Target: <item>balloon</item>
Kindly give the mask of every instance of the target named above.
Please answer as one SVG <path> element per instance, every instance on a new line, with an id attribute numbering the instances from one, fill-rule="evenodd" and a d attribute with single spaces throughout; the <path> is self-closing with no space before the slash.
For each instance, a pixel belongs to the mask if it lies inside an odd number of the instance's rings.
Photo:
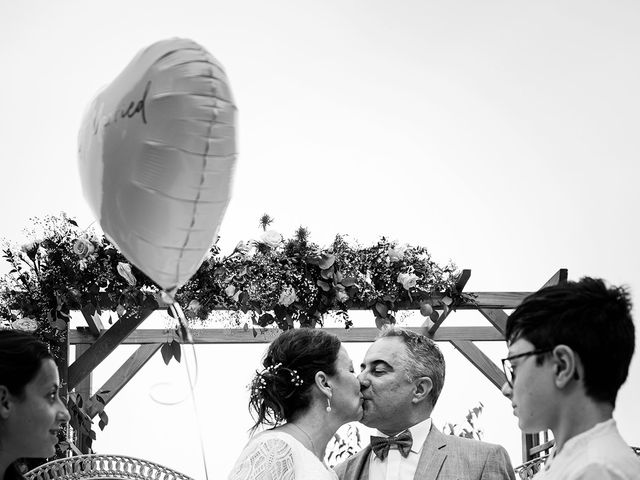
<path id="1" fill-rule="evenodd" d="M 84 117 L 79 136 L 79 168 L 83 192 L 105 234 L 131 262 L 169 293 L 173 293 L 196 272 L 216 237 L 230 198 L 231 184 L 236 157 L 236 109 L 225 72 L 215 58 L 194 41 L 183 39 L 171 39 L 155 43 L 139 53 L 118 77 L 95 98 Z"/>

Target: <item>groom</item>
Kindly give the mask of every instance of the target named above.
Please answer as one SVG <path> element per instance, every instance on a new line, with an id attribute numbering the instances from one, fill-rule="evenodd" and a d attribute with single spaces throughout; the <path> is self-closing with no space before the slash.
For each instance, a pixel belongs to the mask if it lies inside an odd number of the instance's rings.
<path id="1" fill-rule="evenodd" d="M 364 399 L 362 423 L 378 430 L 379 436 L 373 436 L 371 445 L 335 467 L 340 480 L 409 480 L 416 479 L 439 480 L 459 478 L 484 480 L 515 479 L 515 474 L 505 449 L 500 446 L 443 434 L 433 425 L 430 416 L 444 383 L 445 369 L 444 359 L 438 347 L 430 339 L 408 330 L 393 327 L 384 330 L 366 353 L 359 378 Z"/>

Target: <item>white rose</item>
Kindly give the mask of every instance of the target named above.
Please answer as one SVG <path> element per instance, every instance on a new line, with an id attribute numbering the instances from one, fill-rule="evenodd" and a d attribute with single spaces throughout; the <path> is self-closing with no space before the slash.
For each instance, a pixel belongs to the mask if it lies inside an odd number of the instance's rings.
<path id="1" fill-rule="evenodd" d="M 273 230 L 267 230 L 262 234 L 260 238 L 260 242 L 267 245 L 272 248 L 276 247 L 284 240 L 281 234 Z"/>
<path id="2" fill-rule="evenodd" d="M 90 241 L 85 238 L 79 238 L 74 241 L 72 248 L 75 254 L 79 256 L 82 259 L 86 258 L 95 251 L 95 247 Z"/>
<path id="3" fill-rule="evenodd" d="M 126 280 L 129 285 L 134 286 L 136 285 L 136 279 L 131 270 L 131 266 L 127 263 L 119 262 L 117 266 L 117 270 L 120 275 Z"/>
<path id="4" fill-rule="evenodd" d="M 230 297 L 233 297 L 236 292 L 236 290 L 235 286 L 231 285 L 230 285 L 225 288 L 225 294 Z"/>
<path id="5" fill-rule="evenodd" d="M 339 302 L 344 302 L 348 300 L 349 296 L 346 292 L 345 287 L 341 285 L 337 285 L 335 290 L 336 294 L 336 297 Z"/>
<path id="6" fill-rule="evenodd" d="M 12 322 L 12 326 L 15 330 L 19 330 L 27 332 L 34 332 L 38 327 L 38 323 L 35 319 L 31 318 L 21 318 Z"/>
<path id="7" fill-rule="evenodd" d="M 390 247 L 387 252 L 389 257 L 390 262 L 392 263 L 403 260 L 407 247 L 405 244 L 404 246 L 400 246 L 393 248 Z"/>
<path id="8" fill-rule="evenodd" d="M 295 290 L 290 286 L 286 286 L 281 293 L 279 299 L 279 304 L 280 304 L 286 307 L 290 306 L 293 303 L 298 300 Z"/>
<path id="9" fill-rule="evenodd" d="M 397 278 L 397 282 L 402 284 L 403 288 L 410 291 L 410 288 L 415 287 L 417 283 L 418 277 L 417 275 L 413 274 L 400 273 Z"/>
<path id="10" fill-rule="evenodd" d="M 187 308 L 189 310 L 193 312 L 193 313 L 197 313 L 201 308 L 201 305 L 199 301 L 194 299 L 195 300 L 191 300 Z"/>

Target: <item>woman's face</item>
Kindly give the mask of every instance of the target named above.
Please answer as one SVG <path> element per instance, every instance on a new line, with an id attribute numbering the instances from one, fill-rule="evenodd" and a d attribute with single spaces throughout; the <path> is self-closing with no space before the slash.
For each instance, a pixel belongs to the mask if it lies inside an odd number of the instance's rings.
<path id="1" fill-rule="evenodd" d="M 56 365 L 52 359 L 44 359 L 35 378 L 25 386 L 24 395 L 20 398 L 12 396 L 10 400 L 11 406 L 6 422 L 7 430 L 7 446 L 19 457 L 30 457 L 43 458 L 50 457 L 55 454 L 55 446 L 58 442 L 57 434 L 61 426 L 69 420 L 69 413 L 58 395 L 59 387 L 59 377 Z"/>
<path id="2" fill-rule="evenodd" d="M 332 389 L 332 396 L 331 401 L 332 413 L 339 416 L 346 423 L 352 421 L 360 420 L 363 414 L 362 403 L 362 396 L 360 392 L 360 384 L 355 374 L 352 361 L 342 345 L 335 363 L 336 369 L 336 374 L 329 378 Z"/>

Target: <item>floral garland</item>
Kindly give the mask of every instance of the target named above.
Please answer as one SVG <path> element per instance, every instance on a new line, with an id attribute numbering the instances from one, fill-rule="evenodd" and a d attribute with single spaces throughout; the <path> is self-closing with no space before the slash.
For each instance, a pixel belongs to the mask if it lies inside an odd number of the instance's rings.
<path id="1" fill-rule="evenodd" d="M 344 319 L 345 327 L 351 326 L 348 313 L 351 308 L 371 308 L 378 327 L 395 322 L 394 311 L 418 305 L 422 314 L 436 320 L 439 314 L 433 307 L 448 308 L 473 299 L 457 290 L 455 283 L 459 273 L 453 263 L 442 268 L 432 260 L 426 248 L 400 245 L 382 238 L 374 246 L 364 247 L 350 244 L 339 234 L 327 249 L 310 242 L 308 230 L 301 226 L 289 240 L 270 228 L 273 219 L 265 214 L 260 220 L 262 234 L 258 239 L 239 243 L 230 255 L 223 257 L 217 244 L 211 247 L 208 257 L 191 280 L 178 291 L 176 300 L 187 307 L 184 312 L 191 321 L 207 319 L 213 310 L 251 312 L 253 325 L 263 327 L 274 324 L 283 329 L 321 325 L 325 314 L 331 310 Z M 106 238 L 79 227 L 73 219 L 61 214 L 32 220 L 34 229 L 40 232 L 31 242 L 21 247 L 6 245 L 2 254 L 12 267 L 10 273 L 0 278 L 0 327 L 33 331 L 51 344 L 62 344 L 71 310 L 81 310 L 86 316 L 110 310 L 120 316 L 149 308 L 156 309 L 163 303 L 158 288 L 143 272 L 132 266 Z"/>

